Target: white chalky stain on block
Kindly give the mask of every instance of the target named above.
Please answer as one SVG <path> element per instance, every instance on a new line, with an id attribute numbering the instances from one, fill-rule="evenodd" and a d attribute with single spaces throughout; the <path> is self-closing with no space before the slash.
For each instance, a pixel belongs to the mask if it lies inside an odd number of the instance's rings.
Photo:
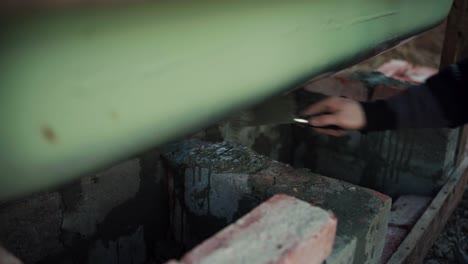
<path id="1" fill-rule="evenodd" d="M 245 193 L 250 193 L 250 188 L 248 184 L 249 174 L 225 173 L 219 174 L 211 173 L 207 168 L 187 168 L 185 171 L 185 202 L 188 209 L 193 213 L 200 216 L 209 214 L 221 218 L 225 218 L 228 223 L 233 222 L 234 214 L 238 211 L 239 203 Z"/>

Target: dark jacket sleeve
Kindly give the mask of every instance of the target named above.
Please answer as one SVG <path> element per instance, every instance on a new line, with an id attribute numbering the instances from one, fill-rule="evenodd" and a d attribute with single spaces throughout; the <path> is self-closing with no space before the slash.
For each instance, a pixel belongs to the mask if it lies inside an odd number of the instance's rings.
<path id="1" fill-rule="evenodd" d="M 422 85 L 411 87 L 406 91 L 394 97 L 388 99 L 361 103 L 366 116 L 367 124 L 363 131 L 374 131 L 404 128 L 431 128 L 454 127 L 462 125 L 468 122 L 468 58 L 456 64 L 451 65 L 429 79 Z"/>

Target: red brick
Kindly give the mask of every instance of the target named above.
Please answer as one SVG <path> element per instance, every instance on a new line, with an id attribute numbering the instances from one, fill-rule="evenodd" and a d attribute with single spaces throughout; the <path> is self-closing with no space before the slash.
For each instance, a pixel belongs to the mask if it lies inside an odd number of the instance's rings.
<path id="1" fill-rule="evenodd" d="M 412 68 L 412 65 L 406 61 L 402 60 L 397 60 L 393 59 L 379 67 L 377 70 L 378 71 L 386 75 L 386 76 L 395 78 L 399 76 L 405 75 L 406 72 Z"/>
<path id="2" fill-rule="evenodd" d="M 371 192 L 381 199 L 383 201 L 385 201 L 383 202 L 390 200 L 388 199 L 392 199 L 390 197 L 382 193 L 372 190 L 371 191 Z"/>
<path id="3" fill-rule="evenodd" d="M 429 78 L 437 73 L 438 71 L 437 69 L 428 67 L 420 66 L 415 66 L 411 64 L 406 61 L 400 60 L 391 60 L 378 68 L 377 71 L 381 72 L 387 76 L 395 79 L 407 82 L 416 83 L 416 84 L 425 82 Z"/>
<path id="4" fill-rule="evenodd" d="M 386 263 L 397 249 L 398 249 L 399 245 L 402 243 L 408 233 L 408 231 L 402 228 L 397 227 L 389 226 L 387 230 L 387 234 L 385 240 L 385 244 L 384 251 L 383 251 L 381 259 L 381 263 Z"/>
<path id="5" fill-rule="evenodd" d="M 311 92 L 318 93 L 330 96 L 343 96 L 355 100 L 362 101 L 366 101 L 368 97 L 368 91 L 364 84 L 357 80 L 351 80 L 341 76 L 334 76 L 326 78 L 307 84 L 304 88 L 305 90 Z"/>
<path id="6" fill-rule="evenodd" d="M 404 228 L 411 228 L 417 221 L 421 215 L 430 203 L 432 199 L 431 197 L 411 195 L 406 195 L 398 198 L 392 206 L 391 212 L 390 214 L 389 225 Z"/>
<path id="7" fill-rule="evenodd" d="M 427 67 L 417 66 L 415 67 L 414 67 L 406 73 L 406 77 L 412 82 L 417 83 L 423 83 L 429 78 L 438 73 L 438 69 Z"/>
<path id="8" fill-rule="evenodd" d="M 237 221 L 202 243 L 182 258 L 182 262 L 186 264 L 198 263 L 202 264 L 221 263 L 276 263 L 317 264 L 322 263 L 331 252 L 335 236 L 337 220 L 334 216 L 324 210 L 287 195 L 276 195 Z"/>
<path id="9" fill-rule="evenodd" d="M 402 87 L 388 86 L 382 84 L 375 87 L 371 97 L 371 100 L 375 100 L 384 99 L 397 95 L 402 92 L 406 90 L 407 88 Z"/>

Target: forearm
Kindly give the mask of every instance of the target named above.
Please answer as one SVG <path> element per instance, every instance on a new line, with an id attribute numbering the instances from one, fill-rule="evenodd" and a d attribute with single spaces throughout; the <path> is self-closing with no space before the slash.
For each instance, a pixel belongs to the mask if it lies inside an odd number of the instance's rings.
<path id="1" fill-rule="evenodd" d="M 464 60 L 457 64 L 450 66 L 431 78 L 423 85 L 412 87 L 403 93 L 389 99 L 362 103 L 366 117 L 366 126 L 364 130 L 369 131 L 373 131 L 404 128 L 429 128 L 452 127 L 462 125 L 468 121 L 468 60 Z"/>

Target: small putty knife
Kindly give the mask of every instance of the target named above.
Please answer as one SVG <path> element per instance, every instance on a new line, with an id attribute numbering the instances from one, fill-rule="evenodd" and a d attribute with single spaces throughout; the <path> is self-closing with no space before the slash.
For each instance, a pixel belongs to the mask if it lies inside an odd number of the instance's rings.
<path id="1" fill-rule="evenodd" d="M 311 127 L 324 129 L 339 130 L 343 130 L 343 129 L 339 127 L 334 125 L 322 126 L 316 126 L 312 125 L 309 123 L 312 118 L 313 120 L 313 117 L 306 118 L 302 118 L 298 117 L 293 119 L 295 123 L 303 124 L 307 125 Z M 321 116 L 319 115 L 315 115 L 314 117 Z M 322 113 L 321 115 L 323 115 Z"/>
<path id="2" fill-rule="evenodd" d="M 288 95 L 279 96 L 272 98 L 250 109 L 241 112 L 229 120 L 233 127 L 245 127 L 265 125 L 291 124 L 294 123 L 301 124 L 317 128 L 337 130 L 344 130 L 337 126 L 325 126 L 321 127 L 317 126 L 313 126 L 309 124 L 309 120 L 320 115 L 310 116 L 302 116 L 298 114 L 299 111 L 294 94 L 286 94 Z M 326 112 L 319 115 L 327 114 Z"/>

